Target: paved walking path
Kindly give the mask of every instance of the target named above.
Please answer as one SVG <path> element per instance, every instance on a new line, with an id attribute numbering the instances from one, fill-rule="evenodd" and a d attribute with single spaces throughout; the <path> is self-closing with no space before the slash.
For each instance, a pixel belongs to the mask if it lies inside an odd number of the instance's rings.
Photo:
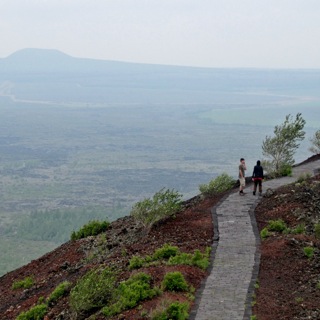
<path id="1" fill-rule="evenodd" d="M 197 308 L 190 314 L 190 319 L 201 320 L 245 320 L 250 319 L 252 295 L 254 290 L 254 285 L 258 275 L 260 258 L 259 247 L 260 239 L 254 215 L 254 209 L 259 201 L 259 196 L 254 196 L 250 187 L 247 187 L 245 196 L 240 196 L 238 192 L 230 194 L 217 208 L 213 208 L 214 223 L 215 231 L 215 240 L 213 245 L 212 268 L 200 295 L 196 300 Z M 292 177 L 286 177 L 263 182 L 263 191 L 267 190 L 268 188 L 275 189 L 283 185 L 296 181 L 299 176 L 304 173 L 309 173 L 313 175 L 315 170 L 320 169 L 320 160 L 294 168 Z"/>

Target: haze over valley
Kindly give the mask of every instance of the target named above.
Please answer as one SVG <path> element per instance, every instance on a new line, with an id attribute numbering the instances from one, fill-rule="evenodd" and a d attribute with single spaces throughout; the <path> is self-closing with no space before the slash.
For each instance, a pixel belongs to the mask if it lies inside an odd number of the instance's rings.
<path id="1" fill-rule="evenodd" d="M 105 219 L 114 220 L 129 213 L 132 205 L 143 198 L 151 196 L 162 188 L 177 189 L 187 199 L 199 193 L 198 186 L 225 172 L 236 177 L 236 168 L 240 157 L 246 157 L 249 169 L 261 155 L 261 144 L 266 135 L 272 135 L 274 125 L 281 123 L 286 115 L 301 112 L 307 122 L 306 127 L 307 136 L 295 158 L 299 162 L 310 156 L 308 139 L 320 126 L 320 70 L 230 69 L 197 68 L 139 64 L 74 58 L 56 50 L 24 49 L 0 60 L 0 248 L 1 252 L 0 275 L 21 265 L 57 246 L 70 238 L 70 233 L 91 219 Z"/>

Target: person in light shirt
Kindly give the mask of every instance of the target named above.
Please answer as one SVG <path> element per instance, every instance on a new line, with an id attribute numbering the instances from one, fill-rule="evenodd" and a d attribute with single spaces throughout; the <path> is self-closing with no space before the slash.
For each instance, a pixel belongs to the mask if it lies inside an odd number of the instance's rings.
<path id="1" fill-rule="evenodd" d="M 244 195 L 245 181 L 245 172 L 246 168 L 245 159 L 243 158 L 240 159 L 239 170 L 239 178 L 240 186 L 239 193 L 240 195 Z"/>

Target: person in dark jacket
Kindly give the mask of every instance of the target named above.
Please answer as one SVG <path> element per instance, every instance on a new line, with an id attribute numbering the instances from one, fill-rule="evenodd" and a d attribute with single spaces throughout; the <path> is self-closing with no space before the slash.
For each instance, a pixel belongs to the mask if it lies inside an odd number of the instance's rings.
<path id="1" fill-rule="evenodd" d="M 252 176 L 252 180 L 254 181 L 254 186 L 253 195 L 255 195 L 256 194 L 257 186 L 259 186 L 259 193 L 261 196 L 262 192 L 262 181 L 264 178 L 263 168 L 261 165 L 260 159 L 259 161 L 258 159 L 256 166 L 255 164 Z"/>

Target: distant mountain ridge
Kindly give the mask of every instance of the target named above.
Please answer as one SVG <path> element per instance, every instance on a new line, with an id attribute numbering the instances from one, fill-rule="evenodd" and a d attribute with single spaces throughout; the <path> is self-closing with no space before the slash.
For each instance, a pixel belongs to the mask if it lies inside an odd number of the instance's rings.
<path id="1" fill-rule="evenodd" d="M 20 50 L 12 54 L 5 58 L 0 59 L 0 68 L 4 68 L 4 71 L 11 72 L 21 72 L 19 73 L 29 72 L 33 73 L 41 71 L 46 72 L 46 71 L 73 72 L 80 71 L 83 67 L 85 72 L 92 71 L 97 71 L 96 69 L 98 65 L 102 66 L 111 63 L 108 61 L 98 60 L 78 58 L 73 57 L 58 50 L 50 49 L 33 49 L 29 48 Z"/>
<path id="2" fill-rule="evenodd" d="M 58 50 L 54 49 L 41 49 L 27 48 L 15 52 L 5 58 L 0 58 L 0 67 L 10 67 L 21 72 L 27 70 L 29 71 L 43 69 L 43 70 L 52 68 L 66 67 L 66 70 L 61 69 L 61 71 L 74 71 L 72 72 L 80 71 L 83 67 L 85 72 L 109 71 L 113 71 L 113 68 L 117 68 L 117 71 L 128 71 L 132 70 L 137 71 L 138 68 L 144 70 L 169 68 L 172 69 L 201 69 L 201 68 L 170 66 L 151 64 L 136 63 L 107 60 L 101 60 L 86 58 L 81 58 L 73 57 Z"/>
<path id="3" fill-rule="evenodd" d="M 41 58 L 45 59 L 56 58 L 72 58 L 71 56 L 64 53 L 58 50 L 54 49 L 42 49 L 30 48 L 26 48 L 15 52 L 11 54 L 7 57 L 2 59 L 10 60 L 31 59 L 37 59 Z"/>
<path id="4" fill-rule="evenodd" d="M 0 59 L 0 96 L 5 96 L 1 87 L 5 86 L 6 96 L 14 97 L 15 101 L 50 101 L 54 103 L 101 103 L 179 103 L 206 104 L 219 103 L 221 96 L 230 98 L 230 103 L 241 102 L 243 94 L 248 95 L 247 88 L 251 87 L 253 92 L 267 93 L 278 88 L 289 94 L 293 94 L 292 87 L 298 90 L 303 86 L 318 93 L 317 85 L 320 81 L 320 70 L 267 70 L 245 69 L 221 69 L 190 67 L 159 65 L 78 58 L 70 56 L 60 51 L 51 49 L 33 49 L 29 48 L 18 51 L 5 58 Z M 8 96 L 8 82 L 11 90 Z M 267 99 L 268 94 L 263 98 Z"/>

